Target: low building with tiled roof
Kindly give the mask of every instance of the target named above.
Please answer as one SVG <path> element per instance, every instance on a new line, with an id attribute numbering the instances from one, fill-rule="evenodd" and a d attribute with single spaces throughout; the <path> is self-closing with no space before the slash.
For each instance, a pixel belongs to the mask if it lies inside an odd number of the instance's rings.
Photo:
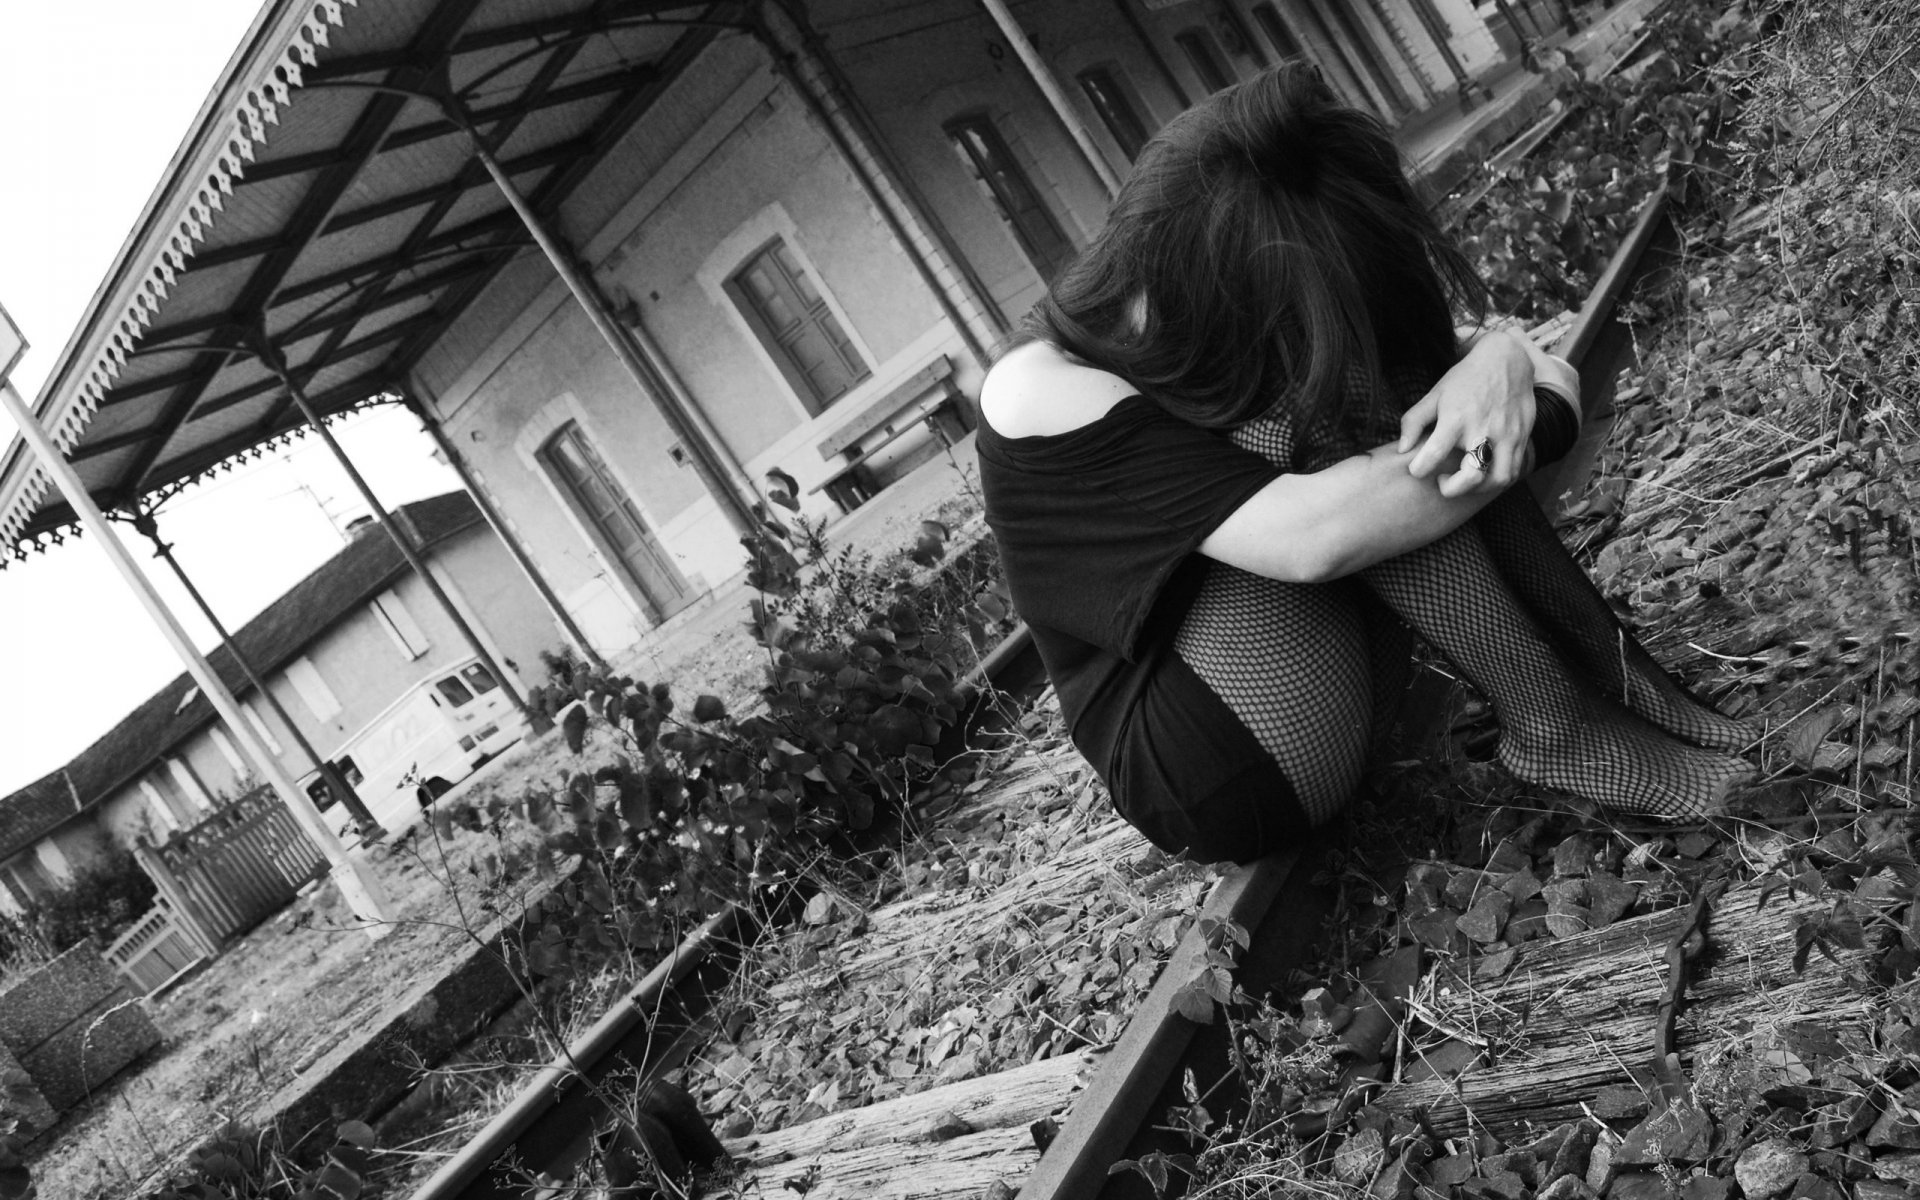
<path id="1" fill-rule="evenodd" d="M 332 759 L 402 697 L 438 676 L 467 667 L 471 653 L 387 534 L 369 523 L 347 545 L 235 633 L 235 644 L 319 754 Z M 238 795 L 254 783 L 237 748 L 199 688 L 184 673 L 156 692 L 62 768 L 0 799 L 0 913 L 19 913 L 32 898 L 56 888 L 112 845 L 128 848 L 141 838 L 159 840 L 194 823 L 222 798 Z M 396 516 L 413 529 L 436 576 L 496 660 L 527 683 L 539 682 L 539 653 L 563 643 L 551 617 L 469 497 L 458 491 L 402 506 Z M 288 729 L 252 689 L 224 645 L 208 655 L 215 669 L 241 699 L 252 721 L 298 779 L 312 773 Z"/>

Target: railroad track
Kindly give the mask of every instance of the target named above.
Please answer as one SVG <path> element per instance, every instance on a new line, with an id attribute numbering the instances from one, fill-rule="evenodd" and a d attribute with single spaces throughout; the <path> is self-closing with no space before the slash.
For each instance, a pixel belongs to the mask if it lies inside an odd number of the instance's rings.
<path id="1" fill-rule="evenodd" d="M 1280 983 L 1312 953 L 1332 897 L 1315 883 L 1321 848 L 1310 846 L 1225 873 L 1120 1036 L 1104 1053 L 1075 1052 L 727 1144 L 743 1171 L 730 1193 L 821 1197 L 890 1195 L 979 1196 L 1019 1179 L 1019 1200 L 1119 1200 L 1152 1195 L 1136 1173 L 1107 1174 L 1115 1160 L 1182 1148 L 1157 1124 L 1181 1100 L 1187 1072 L 1207 1081 L 1229 1079 L 1227 1034 L 1221 1024 L 1199 1025 L 1179 1015 L 1175 995 L 1205 964 L 1204 917 L 1231 921 L 1252 934 L 1235 976 L 1249 993 Z M 651 1079 L 686 1064 L 714 1033 L 708 1016 L 759 929 L 753 915 L 731 908 L 701 925 L 583 1035 L 526 1083 L 509 1106 L 413 1193 L 414 1200 L 473 1200 L 524 1195 L 526 1171 L 564 1178 L 590 1154 L 593 1130 L 606 1122 L 610 1080 Z M 1631 360 L 1632 344 L 1612 313 L 1636 280 L 1665 266 L 1678 242 L 1660 194 L 1645 204 L 1632 231 L 1556 348 L 1577 365 L 1594 413 L 1577 450 L 1550 475 L 1530 481 L 1545 503 L 1577 486 L 1591 469 L 1618 371 Z M 1022 629 L 992 653 L 977 674 L 979 682 L 1015 689 L 1037 677 L 1037 659 Z M 1438 683 L 1413 702 L 1437 722 L 1446 693 Z M 1032 1123 L 1057 1130 L 1041 1153 Z M 957 1115 L 961 1132 L 940 1136 L 939 1123 Z"/>

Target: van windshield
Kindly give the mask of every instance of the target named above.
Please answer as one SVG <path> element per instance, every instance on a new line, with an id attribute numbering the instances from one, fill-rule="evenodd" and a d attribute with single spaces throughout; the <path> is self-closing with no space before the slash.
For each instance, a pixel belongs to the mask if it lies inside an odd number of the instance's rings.
<path id="1" fill-rule="evenodd" d="M 473 696 L 466 686 L 456 677 L 448 677 L 436 681 L 435 686 L 452 707 L 457 708 L 471 701 Z"/>
<path id="2" fill-rule="evenodd" d="M 483 664 L 473 663 L 461 669 L 460 673 L 475 695 L 482 695 L 495 689 L 498 685 L 494 677 Z"/>

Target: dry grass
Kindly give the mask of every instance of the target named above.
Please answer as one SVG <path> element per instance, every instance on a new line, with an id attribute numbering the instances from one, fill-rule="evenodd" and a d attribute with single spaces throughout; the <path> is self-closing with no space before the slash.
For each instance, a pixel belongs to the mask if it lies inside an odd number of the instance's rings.
<path id="1" fill-rule="evenodd" d="M 165 1041 L 151 1057 L 67 1116 L 54 1133 L 37 1145 L 31 1168 L 43 1196 L 80 1198 L 135 1196 L 193 1147 L 232 1121 L 245 1122 L 304 1069 L 386 1012 L 398 998 L 435 973 L 457 945 L 469 938 L 459 913 L 476 909 L 493 880 L 526 878 L 513 868 L 528 839 L 512 836 L 503 844 L 485 835 L 462 833 L 443 846 L 432 844 L 430 831 L 425 846 L 384 856 L 375 867 L 390 889 L 399 917 L 395 931 L 377 942 L 347 927 L 345 908 L 328 885 L 253 930 L 198 972 L 150 1004 Z"/>

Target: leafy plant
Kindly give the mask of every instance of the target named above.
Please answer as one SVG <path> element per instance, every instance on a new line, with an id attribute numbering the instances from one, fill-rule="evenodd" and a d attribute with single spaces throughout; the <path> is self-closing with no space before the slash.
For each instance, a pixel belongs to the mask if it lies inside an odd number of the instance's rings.
<path id="1" fill-rule="evenodd" d="M 1681 164 L 1703 169 L 1720 159 L 1711 133 L 1734 112 L 1738 99 L 1712 84 L 1710 66 L 1724 62 L 1753 36 L 1746 22 L 1718 27 L 1707 4 L 1667 4 L 1651 21 L 1649 35 L 1656 52 L 1643 66 L 1595 80 L 1568 78 L 1559 97 L 1569 113 L 1553 138 L 1499 177 L 1460 225 L 1461 245 L 1489 285 L 1495 311 L 1537 321 L 1579 306 L 1627 232 L 1642 202 L 1652 193 L 1666 165 Z"/>
<path id="2" fill-rule="evenodd" d="M 0 917 L 0 963 L 22 958 L 24 962 L 61 953 L 84 940 L 93 939 L 103 944 L 117 936 L 153 904 L 155 885 L 127 852 L 115 849 L 76 871 L 73 877 L 47 896 L 37 899 L 20 919 Z"/>
<path id="3" fill-rule="evenodd" d="M 553 890 L 529 911 L 523 937 L 526 965 L 536 976 L 564 978 L 621 950 L 652 952 L 670 943 L 685 927 L 726 905 L 790 886 L 811 859 L 915 798 L 945 790 L 934 748 L 961 719 L 972 691 L 963 681 L 984 640 L 1009 622 L 1005 601 L 969 573 L 917 577 L 903 564 L 876 565 L 871 556 L 827 546 L 817 527 L 767 518 L 745 543 L 751 554 L 750 634 L 766 654 L 765 681 L 747 712 L 735 713 L 717 696 L 702 693 L 683 709 L 670 684 L 597 673 L 585 664 L 556 659 L 549 665 L 571 676 L 535 691 L 531 700 L 556 719 L 570 753 L 585 760 L 580 768 L 511 802 L 495 798 L 483 817 L 451 807 L 443 821 L 523 818 L 545 835 L 537 869 Z M 931 567 L 946 557 L 948 530 L 929 521 L 905 562 Z M 576 863 L 562 880 L 560 859 Z"/>
<path id="4" fill-rule="evenodd" d="M 229 1125 L 219 1136 L 193 1150 L 179 1176 L 150 1195 L 146 1200 L 355 1200 L 370 1193 L 368 1179 L 377 1152 L 373 1130 L 361 1121 L 346 1121 L 337 1128 L 335 1137 L 318 1164 L 304 1170 L 294 1162 L 275 1131 Z"/>

